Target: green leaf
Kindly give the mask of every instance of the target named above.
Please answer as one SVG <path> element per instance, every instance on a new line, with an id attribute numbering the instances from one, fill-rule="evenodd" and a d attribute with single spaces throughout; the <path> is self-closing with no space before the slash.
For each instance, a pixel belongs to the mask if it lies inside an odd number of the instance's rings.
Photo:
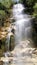
<path id="1" fill-rule="evenodd" d="M 37 4 L 36 2 L 33 8 L 36 9 L 37 9 Z"/>
<path id="2" fill-rule="evenodd" d="M 12 2 L 10 1 L 12 0 L 0 0 L 0 4 L 1 3 L 7 8 L 9 8 L 10 7 Z"/>
<path id="3" fill-rule="evenodd" d="M 6 15 L 6 14 L 4 10 L 0 10 L 0 15 Z"/>

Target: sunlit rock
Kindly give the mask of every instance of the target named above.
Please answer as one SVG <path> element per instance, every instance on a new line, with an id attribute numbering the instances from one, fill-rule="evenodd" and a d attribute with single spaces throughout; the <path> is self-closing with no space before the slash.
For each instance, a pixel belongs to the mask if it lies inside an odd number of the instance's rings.
<path id="1" fill-rule="evenodd" d="M 0 32 L 0 39 L 6 38 L 7 32 Z"/>
<path id="2" fill-rule="evenodd" d="M 13 57 L 1 57 L 0 61 L 5 62 L 3 63 L 7 62 L 11 62 L 13 59 Z"/>

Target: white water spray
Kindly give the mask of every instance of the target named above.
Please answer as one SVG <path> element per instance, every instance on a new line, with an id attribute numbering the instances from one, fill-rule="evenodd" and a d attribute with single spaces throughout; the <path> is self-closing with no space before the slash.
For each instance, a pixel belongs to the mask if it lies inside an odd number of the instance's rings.
<path id="1" fill-rule="evenodd" d="M 30 22 L 31 18 L 28 17 L 29 15 L 23 13 L 24 8 L 25 9 L 23 5 L 21 4 L 16 4 L 15 6 L 14 4 L 13 11 L 13 15 L 16 21 L 15 24 L 16 28 L 15 35 L 15 43 L 19 44 L 22 40 L 23 42 L 23 38 L 25 41 L 25 37 L 26 39 L 29 38 L 30 38 L 31 34 L 31 20 Z"/>

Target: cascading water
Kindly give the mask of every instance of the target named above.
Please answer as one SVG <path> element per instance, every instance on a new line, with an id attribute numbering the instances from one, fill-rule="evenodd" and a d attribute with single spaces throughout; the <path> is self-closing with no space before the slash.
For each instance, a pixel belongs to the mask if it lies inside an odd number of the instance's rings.
<path id="1" fill-rule="evenodd" d="M 10 28 L 9 26 L 7 33 L 8 32 L 6 39 L 6 52 L 4 54 L 5 57 L 9 57 L 7 56 L 11 54 L 9 52 L 10 50 L 10 38 L 12 34 L 11 31 L 12 29 L 10 24 Z"/>
<path id="2" fill-rule="evenodd" d="M 7 47 L 7 51 L 9 51 L 10 42 L 11 30 L 12 30 L 11 27 L 9 27 L 8 32 L 7 38 L 5 39 L 7 39 L 6 41 L 7 45 L 6 43 Z"/>
<path id="3" fill-rule="evenodd" d="M 12 57 L 13 62 L 12 60 L 10 65 L 30 65 L 31 64 L 32 65 L 32 59 L 31 61 L 32 57 L 32 53 L 34 49 L 30 48 L 30 44 L 29 46 L 30 42 L 29 40 L 31 37 L 31 19 L 29 15 L 23 13 L 24 8 L 25 9 L 23 5 L 19 3 L 14 5 L 12 11 L 13 9 L 13 16 L 15 20 L 15 25 L 16 29 L 15 30 L 15 47 L 13 51 L 12 50 L 13 58 Z M 9 43 L 10 37 L 9 33 L 7 39 L 8 37 L 8 43 Z M 3 63 L 6 65 L 9 65 L 8 62 Z M 11 27 L 9 31 L 10 33 L 11 31 Z M 9 49 L 9 44 L 8 45 L 8 51 Z M 7 54 L 6 55 L 7 57 Z"/>
<path id="4" fill-rule="evenodd" d="M 25 41 L 25 37 L 26 39 L 31 36 L 31 24 L 30 20 L 32 20 L 28 17 L 29 15 L 23 13 L 24 8 L 25 9 L 23 5 L 21 4 L 16 4 L 15 6 L 14 4 L 13 11 L 13 15 L 16 21 L 15 24 L 16 28 L 15 35 L 15 42 L 19 44 L 22 40 L 23 42 L 23 38 Z"/>
<path id="5" fill-rule="evenodd" d="M 30 48 L 30 43 L 29 39 L 31 38 L 31 19 L 29 15 L 23 13 L 24 8 L 25 9 L 23 5 L 19 3 L 13 6 L 13 16 L 15 20 L 15 28 L 16 26 L 15 35 L 15 47 L 13 51 L 12 50 L 13 58 L 13 62 L 11 62 L 11 64 L 16 65 L 27 65 L 28 62 L 28 65 L 30 65 L 30 63 L 29 63 L 31 59 L 32 55 L 32 53 L 34 49 Z M 31 63 L 32 65 L 32 60 Z M 29 58 L 29 59 L 28 60 L 28 58 Z"/>

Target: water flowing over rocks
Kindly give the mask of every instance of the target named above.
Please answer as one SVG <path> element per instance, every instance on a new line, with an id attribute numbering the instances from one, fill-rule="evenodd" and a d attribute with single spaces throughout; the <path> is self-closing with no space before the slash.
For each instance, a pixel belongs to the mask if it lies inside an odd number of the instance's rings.
<path id="1" fill-rule="evenodd" d="M 14 47 L 14 50 L 10 52 L 9 52 L 9 46 L 8 46 L 7 52 L 4 54 L 5 55 L 5 57 L 3 57 L 0 60 L 3 61 L 3 65 L 37 65 L 37 50 L 32 45 L 33 45 L 33 43 L 31 38 L 31 35 L 32 33 L 31 32 L 32 25 L 31 25 L 31 18 L 30 19 L 28 14 L 25 14 L 23 12 L 24 9 L 25 9 L 22 4 L 19 4 L 19 3 L 13 6 L 13 16 L 15 20 L 15 26 L 14 25 L 15 33 L 14 33 L 14 38 L 15 38 L 15 47 Z M 10 28 L 8 28 L 8 35 L 7 38 L 8 40 L 7 40 L 8 41 L 8 45 L 10 44 L 9 41 L 10 41 L 10 37 L 13 34 L 11 33 L 12 28 L 11 27 L 13 27 L 11 22 L 11 25 Z M 9 52 L 9 53 L 8 52 Z"/>
<path id="2" fill-rule="evenodd" d="M 25 9 L 22 4 L 17 3 L 19 4 L 14 5 L 13 9 L 13 13 L 15 20 L 15 24 L 16 28 L 15 33 L 15 43 L 16 45 L 14 49 L 11 53 L 13 56 L 13 62 L 11 62 L 11 65 L 13 64 L 14 65 L 36 65 L 37 63 L 36 59 L 37 61 L 37 55 L 33 53 L 37 50 L 33 47 L 32 46 L 33 42 L 31 40 L 31 27 L 32 29 L 31 21 L 31 17 L 28 16 L 30 15 L 24 14 L 23 13 L 24 8 Z M 19 7 L 19 5 L 20 5 L 20 6 Z M 20 7 L 21 7 L 21 8 L 20 9 Z M 29 39 L 30 39 L 30 40 L 29 41 Z"/>
<path id="3" fill-rule="evenodd" d="M 30 65 L 28 64 L 33 65 L 37 65 L 37 55 L 34 53 L 37 52 L 37 50 L 34 48 L 26 48 L 27 46 L 27 44 L 25 48 L 25 43 L 31 44 L 30 43 L 27 39 L 26 41 L 22 41 L 20 45 L 19 43 L 18 47 L 17 45 L 13 51 L 11 51 L 10 55 L 11 53 L 10 57 L 2 57 L 1 60 L 2 61 L 5 63 L 10 62 L 10 65 L 13 65 L 11 64 L 16 65 L 20 65 L 18 64 L 26 65 Z"/>

